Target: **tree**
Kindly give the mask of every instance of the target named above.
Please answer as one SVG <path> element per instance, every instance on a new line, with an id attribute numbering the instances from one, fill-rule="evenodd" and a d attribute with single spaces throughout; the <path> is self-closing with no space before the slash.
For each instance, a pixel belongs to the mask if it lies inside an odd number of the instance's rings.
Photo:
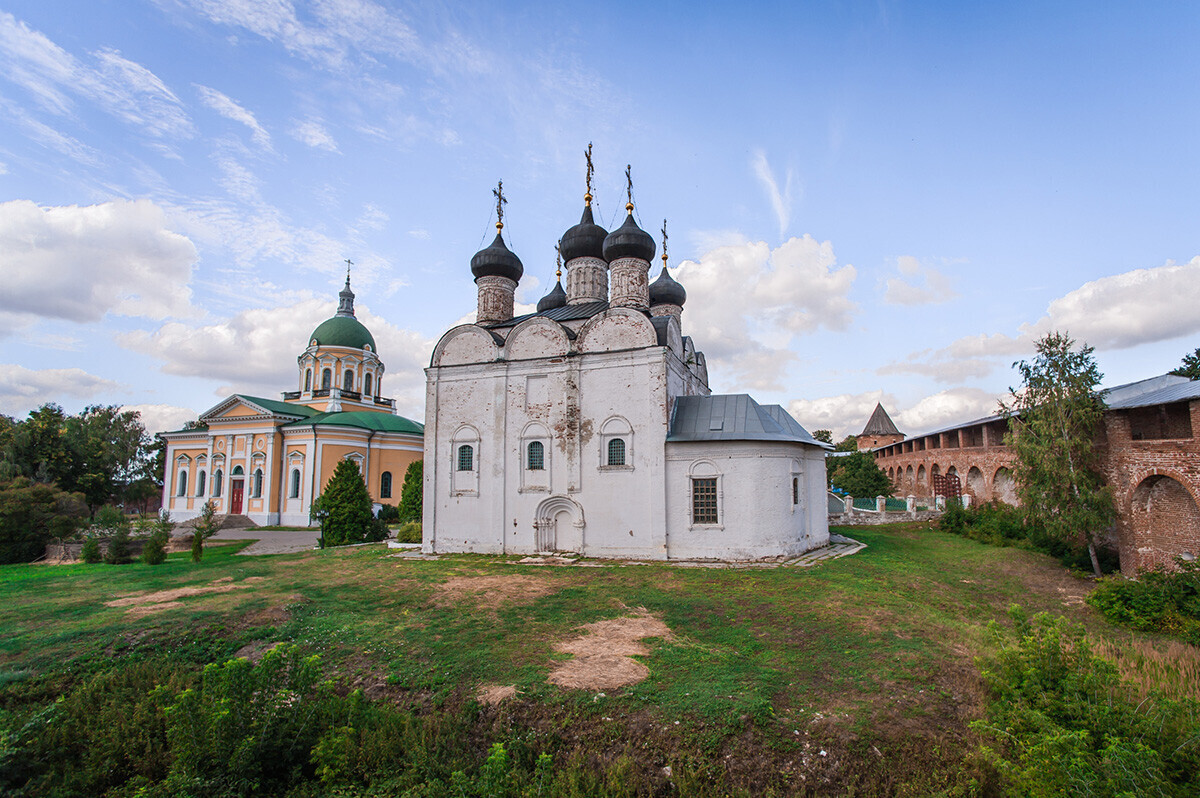
<path id="1" fill-rule="evenodd" d="M 880 495 L 892 495 L 892 486 L 885 473 L 877 465 L 871 453 L 855 451 L 845 456 L 827 458 L 827 467 L 830 483 L 835 487 L 854 497 L 874 497 Z"/>
<path id="2" fill-rule="evenodd" d="M 832 431 L 828 429 L 818 429 L 813 432 L 812 436 L 815 440 L 833 445 Z"/>
<path id="3" fill-rule="evenodd" d="M 115 498 L 123 501 L 126 488 L 144 475 L 146 464 L 150 458 L 151 442 L 136 411 L 122 411 L 119 406 L 88 406 L 80 416 L 69 418 L 67 426 L 71 445 L 79 460 L 80 471 L 76 478 L 76 488 L 83 492 L 91 510 Z"/>
<path id="4" fill-rule="evenodd" d="M 1200 346 L 1192 353 L 1184 356 L 1180 366 L 1168 373 L 1174 375 L 1186 377 L 1191 380 L 1200 380 Z"/>
<path id="5" fill-rule="evenodd" d="M 210 499 L 202 506 L 200 515 L 193 529 L 193 535 L 191 547 L 191 555 L 193 563 L 201 561 L 203 554 L 203 541 L 215 534 L 219 528 L 219 524 L 215 519 L 217 505 Z M 169 523 L 169 515 L 164 515 L 164 523 Z"/>
<path id="6" fill-rule="evenodd" d="M 1097 388 L 1102 378 L 1093 356 L 1093 348 L 1085 345 L 1076 350 L 1074 341 L 1065 333 L 1051 332 L 1037 342 L 1035 359 L 1013 364 L 1022 376 L 1023 385 L 1020 391 L 1010 389 L 1011 401 L 1002 408 L 1009 417 L 1009 430 L 1004 441 L 1015 450 L 1014 477 L 1024 513 L 1056 539 L 1074 546 L 1086 547 L 1096 576 L 1102 575 L 1097 553 L 1101 532 L 1110 526 L 1115 516 L 1114 500 L 1097 469 L 1098 456 L 1095 444 L 1106 406 Z"/>
<path id="7" fill-rule="evenodd" d="M 95 528 L 109 537 L 109 543 L 104 559 L 107 564 L 124 564 L 130 561 L 130 521 L 121 510 L 112 506 L 106 505 L 96 513 Z"/>
<path id="8" fill-rule="evenodd" d="M 407 468 L 404 479 L 399 507 L 399 519 L 403 522 L 422 519 L 423 487 L 423 461 L 419 460 L 411 463 Z"/>
<path id="9" fill-rule="evenodd" d="M 0 484 L 0 563 L 15 563 L 32 561 L 44 553 L 45 547 L 51 540 L 70 536 L 79 528 L 87 511 L 81 496 L 61 491 L 51 485 L 37 483 L 27 477 L 21 476 Z"/>
<path id="10" fill-rule="evenodd" d="M 76 488 L 78 456 L 72 451 L 68 428 L 68 418 L 60 406 L 49 403 L 31 412 L 26 420 L 15 423 L 6 436 L 4 459 L 10 463 L 16 474 L 40 483 L 55 483 L 60 489 L 70 492 Z"/>
<path id="11" fill-rule="evenodd" d="M 835 445 L 835 451 L 842 452 L 854 452 L 858 451 L 857 436 L 853 435 L 848 435 L 841 441 Z"/>
<path id="12" fill-rule="evenodd" d="M 312 504 L 312 518 L 319 520 L 321 531 L 321 548 L 362 542 L 375 534 L 375 519 L 372 512 L 372 501 L 357 465 L 349 460 L 340 460 L 337 465 L 324 490 Z"/>

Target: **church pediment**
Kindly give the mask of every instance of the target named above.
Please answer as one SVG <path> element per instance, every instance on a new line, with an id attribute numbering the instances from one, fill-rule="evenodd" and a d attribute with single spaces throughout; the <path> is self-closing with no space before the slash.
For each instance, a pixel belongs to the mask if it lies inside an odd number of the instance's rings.
<path id="1" fill-rule="evenodd" d="M 241 395 L 233 395 L 199 416 L 200 420 L 206 423 L 229 421 L 270 419 L 293 420 L 309 417 L 315 413 L 311 408 L 301 405 L 293 405 L 274 400 L 267 400 Z"/>

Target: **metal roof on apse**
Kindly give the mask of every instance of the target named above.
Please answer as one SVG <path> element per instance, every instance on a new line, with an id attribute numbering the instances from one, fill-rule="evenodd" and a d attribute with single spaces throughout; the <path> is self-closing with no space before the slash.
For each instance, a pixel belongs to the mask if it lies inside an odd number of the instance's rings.
<path id="1" fill-rule="evenodd" d="M 750 440 L 792 442 L 821 446 L 793 418 L 790 423 L 784 417 L 790 418 L 781 406 L 771 406 L 774 410 L 761 406 L 747 394 L 732 395 L 682 396 L 676 399 L 667 442 L 704 441 L 737 441 Z"/>

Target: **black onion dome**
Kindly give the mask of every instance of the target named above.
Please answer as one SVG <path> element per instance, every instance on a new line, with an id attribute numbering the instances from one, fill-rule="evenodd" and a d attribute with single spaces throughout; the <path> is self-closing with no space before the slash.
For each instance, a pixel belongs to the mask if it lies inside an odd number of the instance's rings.
<path id="1" fill-rule="evenodd" d="M 567 296 L 559 279 L 552 291 L 540 299 L 537 305 L 537 312 L 541 313 L 545 311 L 565 306 L 567 303 Z"/>
<path id="2" fill-rule="evenodd" d="M 589 257 L 602 258 L 605 240 L 608 233 L 604 228 L 594 223 L 592 211 L 590 204 L 585 206 L 580 223 L 572 227 L 565 232 L 560 242 L 559 247 L 564 263 L 580 257 Z"/>
<path id="3" fill-rule="evenodd" d="M 603 246 L 603 256 L 606 261 L 611 262 L 623 258 L 637 258 L 648 262 L 653 259 L 656 250 L 656 246 L 653 238 L 639 227 L 633 218 L 632 211 L 630 211 L 623 225 L 606 236 Z"/>
<path id="4" fill-rule="evenodd" d="M 665 266 L 660 275 L 649 287 L 650 306 L 669 304 L 682 307 L 686 301 L 686 291 L 682 285 L 672 278 Z"/>
<path id="5" fill-rule="evenodd" d="M 490 246 L 476 253 L 471 260 L 471 269 L 476 281 L 480 278 L 486 276 L 494 276 L 505 277 L 518 283 L 523 273 L 523 265 L 520 259 L 508 249 L 503 240 L 500 231 Z"/>

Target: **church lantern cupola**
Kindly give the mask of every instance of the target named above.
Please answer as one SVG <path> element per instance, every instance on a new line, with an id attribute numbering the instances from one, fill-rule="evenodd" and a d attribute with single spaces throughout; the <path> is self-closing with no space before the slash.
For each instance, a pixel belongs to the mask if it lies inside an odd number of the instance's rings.
<path id="1" fill-rule="evenodd" d="M 595 224 L 591 205 L 592 199 L 592 179 L 594 172 L 591 156 L 591 143 L 585 154 L 587 164 L 585 203 L 580 222 L 566 231 L 560 240 L 559 252 L 567 267 L 567 284 L 566 293 L 568 305 L 608 300 L 608 264 L 604 257 L 604 243 L 608 232 L 602 227 Z"/>
<path id="2" fill-rule="evenodd" d="M 682 309 L 687 297 L 686 291 L 682 285 L 672 278 L 668 270 L 666 220 L 664 219 L 663 230 L 663 251 L 661 257 L 663 263 L 662 270 L 659 276 L 649 287 L 649 293 L 650 311 L 652 316 L 674 316 L 677 322 L 681 322 Z"/>
<path id="3" fill-rule="evenodd" d="M 563 288 L 561 280 L 562 272 L 561 253 L 561 249 L 559 249 L 556 272 L 556 283 L 553 289 L 545 296 L 541 298 L 537 304 L 537 312 L 540 313 L 567 305 L 568 301 L 567 295 Z"/>
<path id="4" fill-rule="evenodd" d="M 502 238 L 503 223 L 503 206 L 507 201 L 502 195 L 502 181 L 494 192 L 497 199 L 497 234 L 491 245 L 475 254 L 471 260 L 471 270 L 478 288 L 477 323 L 484 324 L 509 321 L 513 316 L 515 290 L 523 272 L 523 265 L 520 259 L 508 249 Z"/>
<path id="5" fill-rule="evenodd" d="M 633 217 L 631 170 L 628 166 L 626 170 L 628 201 L 626 205 L 627 217 L 623 225 L 608 234 L 604 241 L 603 250 L 604 259 L 608 261 L 611 278 L 610 306 L 626 307 L 648 311 L 650 306 L 648 284 L 649 261 L 654 257 L 656 247 L 652 237 L 638 226 Z"/>

